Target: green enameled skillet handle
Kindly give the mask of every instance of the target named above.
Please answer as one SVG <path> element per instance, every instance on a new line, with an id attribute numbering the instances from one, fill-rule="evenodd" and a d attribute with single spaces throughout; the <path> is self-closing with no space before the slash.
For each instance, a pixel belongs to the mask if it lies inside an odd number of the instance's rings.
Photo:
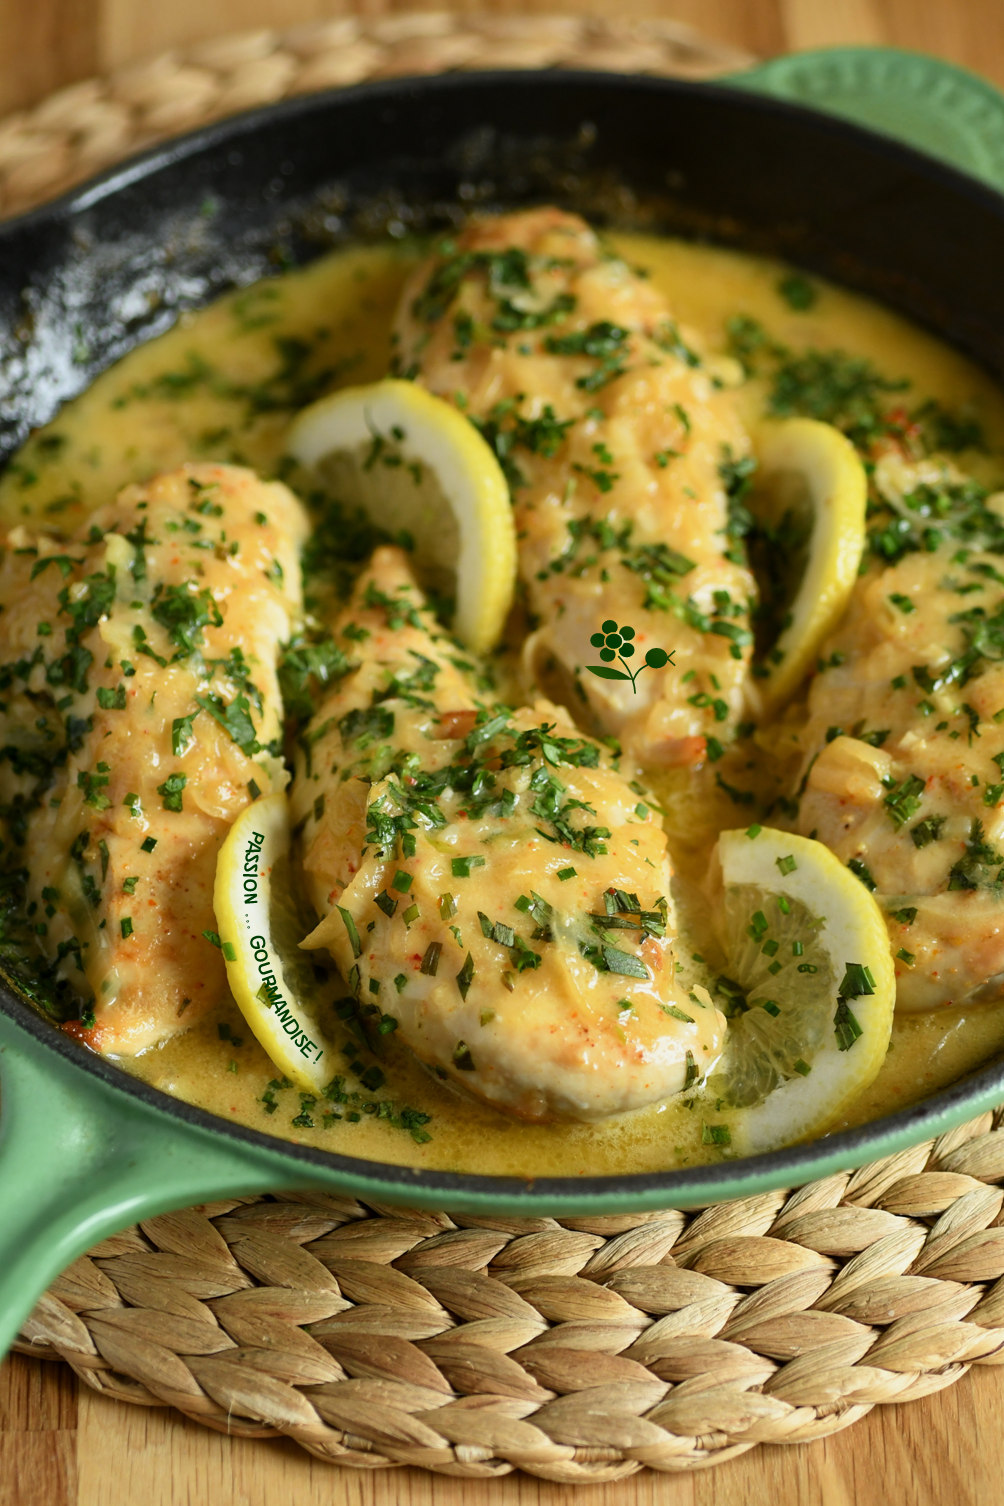
<path id="1" fill-rule="evenodd" d="M 997 189 L 1004 190 L 1004 96 L 992 83 L 941 59 L 890 48 L 844 47 L 784 55 L 727 80 L 730 84 L 827 111 L 893 137 L 946 162 Z"/>
<path id="2" fill-rule="evenodd" d="M 39 1296 L 66 1266 L 95 1243 L 139 1219 L 204 1200 L 280 1188 L 290 1182 L 289 1165 L 264 1153 L 164 1114 L 75 1066 L 72 1060 L 40 1043 L 0 1008 L 0 1357 L 6 1351 Z"/>

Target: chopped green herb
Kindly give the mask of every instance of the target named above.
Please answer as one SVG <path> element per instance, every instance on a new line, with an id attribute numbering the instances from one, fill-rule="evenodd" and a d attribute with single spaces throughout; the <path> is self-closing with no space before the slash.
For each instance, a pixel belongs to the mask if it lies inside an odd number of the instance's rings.
<path id="1" fill-rule="evenodd" d="M 420 965 L 420 972 L 429 976 L 436 976 L 438 969 L 439 961 L 442 951 L 442 944 L 438 942 L 431 942 L 427 948 Z"/>
<path id="2" fill-rule="evenodd" d="M 173 773 L 167 777 L 164 783 L 157 787 L 157 792 L 162 798 L 163 809 L 174 812 L 181 812 L 183 808 L 183 792 L 187 784 L 187 776 L 183 773 Z"/>
<path id="3" fill-rule="evenodd" d="M 839 1050 L 845 1051 L 850 1049 L 863 1032 L 857 1019 L 844 998 L 839 998 L 834 1018 L 834 1032 L 836 1036 Z"/>
<path id="4" fill-rule="evenodd" d="M 451 872 L 454 877 L 463 878 L 469 878 L 473 868 L 485 866 L 486 860 L 482 855 L 471 855 L 462 857 L 455 857 L 451 859 Z"/>
<path id="5" fill-rule="evenodd" d="M 470 985 L 473 979 L 475 971 L 472 955 L 468 952 L 461 970 L 457 975 L 456 980 L 458 989 L 463 999 L 466 1000 Z M 474 1070 L 473 1063 L 465 1070 Z"/>

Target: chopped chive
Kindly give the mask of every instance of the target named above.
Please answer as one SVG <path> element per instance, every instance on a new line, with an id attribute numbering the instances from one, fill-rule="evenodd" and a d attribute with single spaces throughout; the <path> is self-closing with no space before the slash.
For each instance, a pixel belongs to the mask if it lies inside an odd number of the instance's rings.
<path id="1" fill-rule="evenodd" d="M 429 976 L 436 976 L 440 957 L 442 950 L 442 944 L 438 942 L 431 942 L 428 947 L 422 959 L 420 966 L 420 972 Z"/>
<path id="2" fill-rule="evenodd" d="M 133 934 L 133 923 L 131 917 L 123 917 L 120 923 L 121 935 L 124 940 Z"/>
<path id="3" fill-rule="evenodd" d="M 348 910 L 343 907 L 335 905 L 341 916 L 350 942 L 354 958 L 361 956 L 362 947 L 354 919 Z"/>
<path id="4" fill-rule="evenodd" d="M 567 867 L 557 871 L 557 876 L 561 882 L 565 882 L 577 876 L 577 870 L 573 867 Z"/>
<path id="5" fill-rule="evenodd" d="M 775 862 L 781 874 L 786 875 L 797 869 L 797 864 L 793 855 L 790 854 L 785 856 L 777 858 Z"/>
<path id="6" fill-rule="evenodd" d="M 222 945 L 219 935 L 215 931 L 209 930 L 203 930 L 202 934 L 204 938 L 217 948 L 220 949 Z"/>
<path id="7" fill-rule="evenodd" d="M 232 943 L 225 941 L 221 943 L 221 949 L 226 960 L 231 961 L 237 961 L 237 955 L 236 950 Z"/>
<path id="8" fill-rule="evenodd" d="M 455 857 L 451 859 L 451 869 L 453 877 L 469 878 L 472 868 L 485 866 L 486 861 L 483 855 L 470 855 L 461 857 Z"/>
<path id="9" fill-rule="evenodd" d="M 865 965 L 848 962 L 846 966 L 845 975 L 839 990 L 840 995 L 844 998 L 854 998 L 873 995 L 875 990 L 875 980 L 869 968 Z"/>
<path id="10" fill-rule="evenodd" d="M 755 839 L 763 829 L 761 825 L 755 823 L 746 829 L 746 834 L 749 839 Z"/>
<path id="11" fill-rule="evenodd" d="M 398 902 L 396 901 L 384 890 L 379 893 L 375 896 L 375 902 L 379 909 L 389 917 L 393 917 L 396 911 Z"/>
<path id="12" fill-rule="evenodd" d="M 419 918 L 420 912 L 419 908 L 417 904 L 412 904 L 403 913 L 403 920 L 408 927 Z"/>
<path id="13" fill-rule="evenodd" d="M 462 998 L 466 1001 L 470 985 L 473 979 L 475 971 L 472 955 L 468 952 L 461 970 L 456 977 L 457 986 Z M 461 1068 L 465 1070 L 474 1070 L 473 1062 L 469 1068 Z"/>
<path id="14" fill-rule="evenodd" d="M 157 844 L 157 839 L 148 836 L 140 845 L 141 846 L 141 850 L 148 853 L 153 851 Z"/>
<path id="15" fill-rule="evenodd" d="M 398 870 L 395 874 L 390 886 L 400 893 L 405 894 L 409 892 L 412 886 L 413 880 L 413 875 L 402 870 Z"/>
<path id="16" fill-rule="evenodd" d="M 809 1075 L 811 1071 L 810 1065 L 800 1058 L 793 1063 L 793 1070 L 804 1077 Z"/>
<path id="17" fill-rule="evenodd" d="M 915 962 L 915 955 L 902 947 L 896 954 L 897 958 L 905 963 L 911 967 Z"/>
<path id="18" fill-rule="evenodd" d="M 447 892 L 440 895 L 439 902 L 439 910 L 440 916 L 444 921 L 450 919 L 457 913 L 458 905 L 451 893 Z"/>
<path id="19" fill-rule="evenodd" d="M 834 1032 L 836 1036 L 839 1050 L 844 1051 L 849 1050 L 855 1042 L 863 1033 L 860 1025 L 845 999 L 841 998 L 838 1003 L 834 1018 Z"/>
<path id="20" fill-rule="evenodd" d="M 461 1071 L 475 1071 L 476 1069 L 471 1053 L 467 1045 L 463 1040 L 459 1040 L 455 1045 L 452 1056 L 454 1066 Z"/>
<path id="21" fill-rule="evenodd" d="M 777 1017 L 781 1011 L 775 1000 L 768 1000 L 761 1003 L 761 1007 L 769 1014 L 773 1017 Z"/>

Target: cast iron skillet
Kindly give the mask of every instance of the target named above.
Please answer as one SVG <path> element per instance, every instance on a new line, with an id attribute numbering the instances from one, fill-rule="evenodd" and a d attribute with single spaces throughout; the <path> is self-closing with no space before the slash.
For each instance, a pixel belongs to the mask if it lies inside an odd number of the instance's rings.
<path id="1" fill-rule="evenodd" d="M 852 125 L 743 90 L 610 75 L 484 75 L 378 84 L 302 99 L 227 122 L 147 155 L 0 231 L 0 452 L 4 457 L 110 362 L 225 289 L 310 258 L 339 241 L 450 225 L 469 209 L 551 200 L 613 222 L 706 235 L 738 246 L 773 251 L 872 294 L 947 338 L 1004 381 L 1004 197 L 950 168 Z M 4 1215 L 0 1231 L 0 1353 L 47 1282 L 90 1244 L 137 1218 L 220 1195 L 309 1186 L 454 1210 L 565 1214 L 698 1205 L 812 1179 L 916 1143 L 1004 1099 L 1004 1065 L 992 1065 L 915 1108 L 835 1137 L 748 1160 L 661 1174 L 522 1180 L 412 1170 L 311 1150 L 221 1120 L 146 1086 L 72 1043 L 10 990 L 0 986 L 0 1149 Z"/>

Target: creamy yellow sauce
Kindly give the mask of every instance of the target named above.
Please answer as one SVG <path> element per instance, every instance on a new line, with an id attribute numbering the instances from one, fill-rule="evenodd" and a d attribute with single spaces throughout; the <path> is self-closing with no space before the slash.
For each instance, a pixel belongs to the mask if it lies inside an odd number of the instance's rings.
<path id="1" fill-rule="evenodd" d="M 110 501 L 122 485 L 190 460 L 234 461 L 276 475 L 291 410 L 330 388 L 376 380 L 389 369 L 391 321 L 398 295 L 419 254 L 406 246 L 334 253 L 307 268 L 228 296 L 204 311 L 184 316 L 173 331 L 126 357 L 28 442 L 0 482 L 0 519 L 6 527 L 33 521 L 71 532 L 90 511 Z M 386 1083 L 370 1093 L 346 1072 L 346 1089 L 360 1097 L 343 1120 L 326 1123 L 322 1103 L 304 1108 L 295 1089 L 276 1086 L 276 1073 L 229 998 L 223 998 L 192 1030 L 121 1064 L 140 1078 L 214 1113 L 316 1148 L 419 1167 L 529 1176 L 646 1172 L 721 1158 L 721 1149 L 702 1144 L 701 1113 L 680 1098 L 600 1124 L 521 1124 L 481 1103 L 468 1102 L 433 1077 L 389 1037 L 381 1066 Z M 790 348 L 838 348 L 871 358 L 882 372 L 911 379 L 911 402 L 929 396 L 977 416 L 994 448 L 1004 448 L 1004 394 L 964 358 L 870 301 L 817 282 L 817 299 L 809 310 L 794 311 L 777 291 L 784 269 L 769 260 L 668 240 L 618 234 L 610 239 L 629 263 L 643 268 L 709 350 L 725 350 L 725 320 L 738 313 L 751 315 Z M 836 1128 L 857 1124 L 918 1101 L 977 1067 L 1004 1048 L 1004 1003 L 897 1018 L 885 1066 Z M 682 871 L 695 873 L 721 825 L 735 824 L 734 807 L 696 794 L 680 774 L 664 779 L 661 792 L 671 807 L 671 844 Z M 366 1110 L 368 1102 L 387 1097 L 430 1116 L 424 1141 Z M 754 378 L 740 392 L 741 415 L 751 425 L 762 411 L 765 388 Z"/>

